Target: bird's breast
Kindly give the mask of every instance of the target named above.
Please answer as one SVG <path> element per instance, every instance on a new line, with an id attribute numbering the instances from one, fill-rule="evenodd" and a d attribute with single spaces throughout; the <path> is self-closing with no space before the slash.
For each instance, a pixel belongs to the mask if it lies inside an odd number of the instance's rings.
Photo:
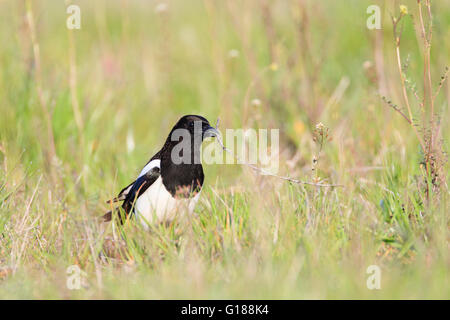
<path id="1" fill-rule="evenodd" d="M 185 164 L 175 165 L 169 161 L 161 161 L 161 174 L 163 181 L 163 183 L 167 190 L 176 198 L 189 197 L 197 192 L 201 190 L 204 180 L 204 176 L 203 169 L 201 164 Z"/>
<path id="2" fill-rule="evenodd" d="M 174 219 L 177 214 L 191 214 L 199 198 L 200 192 L 197 192 L 194 197 L 186 198 L 171 194 L 166 188 L 160 175 L 160 177 L 137 199 L 135 207 L 136 215 L 138 219 L 145 228 L 150 223 L 170 221 Z"/>

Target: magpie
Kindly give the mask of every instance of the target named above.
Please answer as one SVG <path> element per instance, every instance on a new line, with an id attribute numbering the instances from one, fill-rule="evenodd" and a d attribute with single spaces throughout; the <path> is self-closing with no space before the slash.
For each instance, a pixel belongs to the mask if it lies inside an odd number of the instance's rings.
<path id="1" fill-rule="evenodd" d="M 147 229 L 149 224 L 154 223 L 171 221 L 177 213 L 183 210 L 191 215 L 198 200 L 204 180 L 204 174 L 200 158 L 200 147 L 205 137 L 218 137 L 221 133 L 210 125 L 207 119 L 198 115 L 185 115 L 179 119 L 170 132 L 162 148 L 149 160 L 135 180 L 119 192 L 118 196 L 107 203 L 123 202 L 120 207 L 106 213 L 103 217 L 105 221 L 111 221 L 113 213 L 118 215 L 121 224 L 130 216 L 134 214 L 138 221 Z"/>

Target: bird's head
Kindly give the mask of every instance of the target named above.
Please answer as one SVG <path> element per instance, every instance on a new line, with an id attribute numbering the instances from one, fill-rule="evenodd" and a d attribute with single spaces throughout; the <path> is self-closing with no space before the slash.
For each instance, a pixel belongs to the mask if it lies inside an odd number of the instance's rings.
<path id="1" fill-rule="evenodd" d="M 196 137 L 200 141 L 208 137 L 217 137 L 221 134 L 217 129 L 211 126 L 208 120 L 201 116 L 197 115 L 186 115 L 179 119 L 179 120 L 173 128 L 171 134 L 172 135 L 177 129 L 186 130 L 189 132 L 192 138 Z"/>
<path id="2" fill-rule="evenodd" d="M 211 126 L 207 119 L 201 116 L 195 115 L 185 115 L 175 125 L 169 135 L 163 148 L 161 157 L 162 157 L 164 163 L 165 159 L 171 159 L 171 163 L 178 164 L 200 164 L 200 148 L 204 139 L 208 137 L 220 137 L 220 132 L 215 128 Z"/>

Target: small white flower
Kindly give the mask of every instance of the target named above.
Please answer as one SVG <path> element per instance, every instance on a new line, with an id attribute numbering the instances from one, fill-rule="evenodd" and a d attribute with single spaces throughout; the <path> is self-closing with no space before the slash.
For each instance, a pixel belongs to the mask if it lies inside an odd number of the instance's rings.
<path id="1" fill-rule="evenodd" d="M 168 7 L 168 4 L 163 2 L 162 2 L 155 6 L 155 10 L 154 8 L 155 13 L 162 13 L 166 11 L 167 11 Z"/>
<path id="2" fill-rule="evenodd" d="M 325 127 L 324 126 L 323 123 L 320 122 L 316 124 L 316 129 L 321 130 Z"/>
<path id="3" fill-rule="evenodd" d="M 373 63 L 370 61 L 368 60 L 363 63 L 363 68 L 365 69 L 369 69 L 373 67 Z"/>
<path id="4" fill-rule="evenodd" d="M 252 100 L 251 103 L 253 106 L 257 107 L 261 105 L 261 100 L 260 100 L 256 98 Z"/>

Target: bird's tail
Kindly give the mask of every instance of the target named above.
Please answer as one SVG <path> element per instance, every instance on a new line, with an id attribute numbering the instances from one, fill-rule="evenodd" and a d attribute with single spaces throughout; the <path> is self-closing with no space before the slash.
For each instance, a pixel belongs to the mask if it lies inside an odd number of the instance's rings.
<path id="1" fill-rule="evenodd" d="M 126 212 L 124 208 L 120 207 L 117 207 L 105 213 L 101 218 L 103 221 L 104 222 L 108 222 L 112 220 L 113 219 L 113 215 L 117 215 L 118 219 L 122 225 L 127 219 L 128 214 Z"/>

